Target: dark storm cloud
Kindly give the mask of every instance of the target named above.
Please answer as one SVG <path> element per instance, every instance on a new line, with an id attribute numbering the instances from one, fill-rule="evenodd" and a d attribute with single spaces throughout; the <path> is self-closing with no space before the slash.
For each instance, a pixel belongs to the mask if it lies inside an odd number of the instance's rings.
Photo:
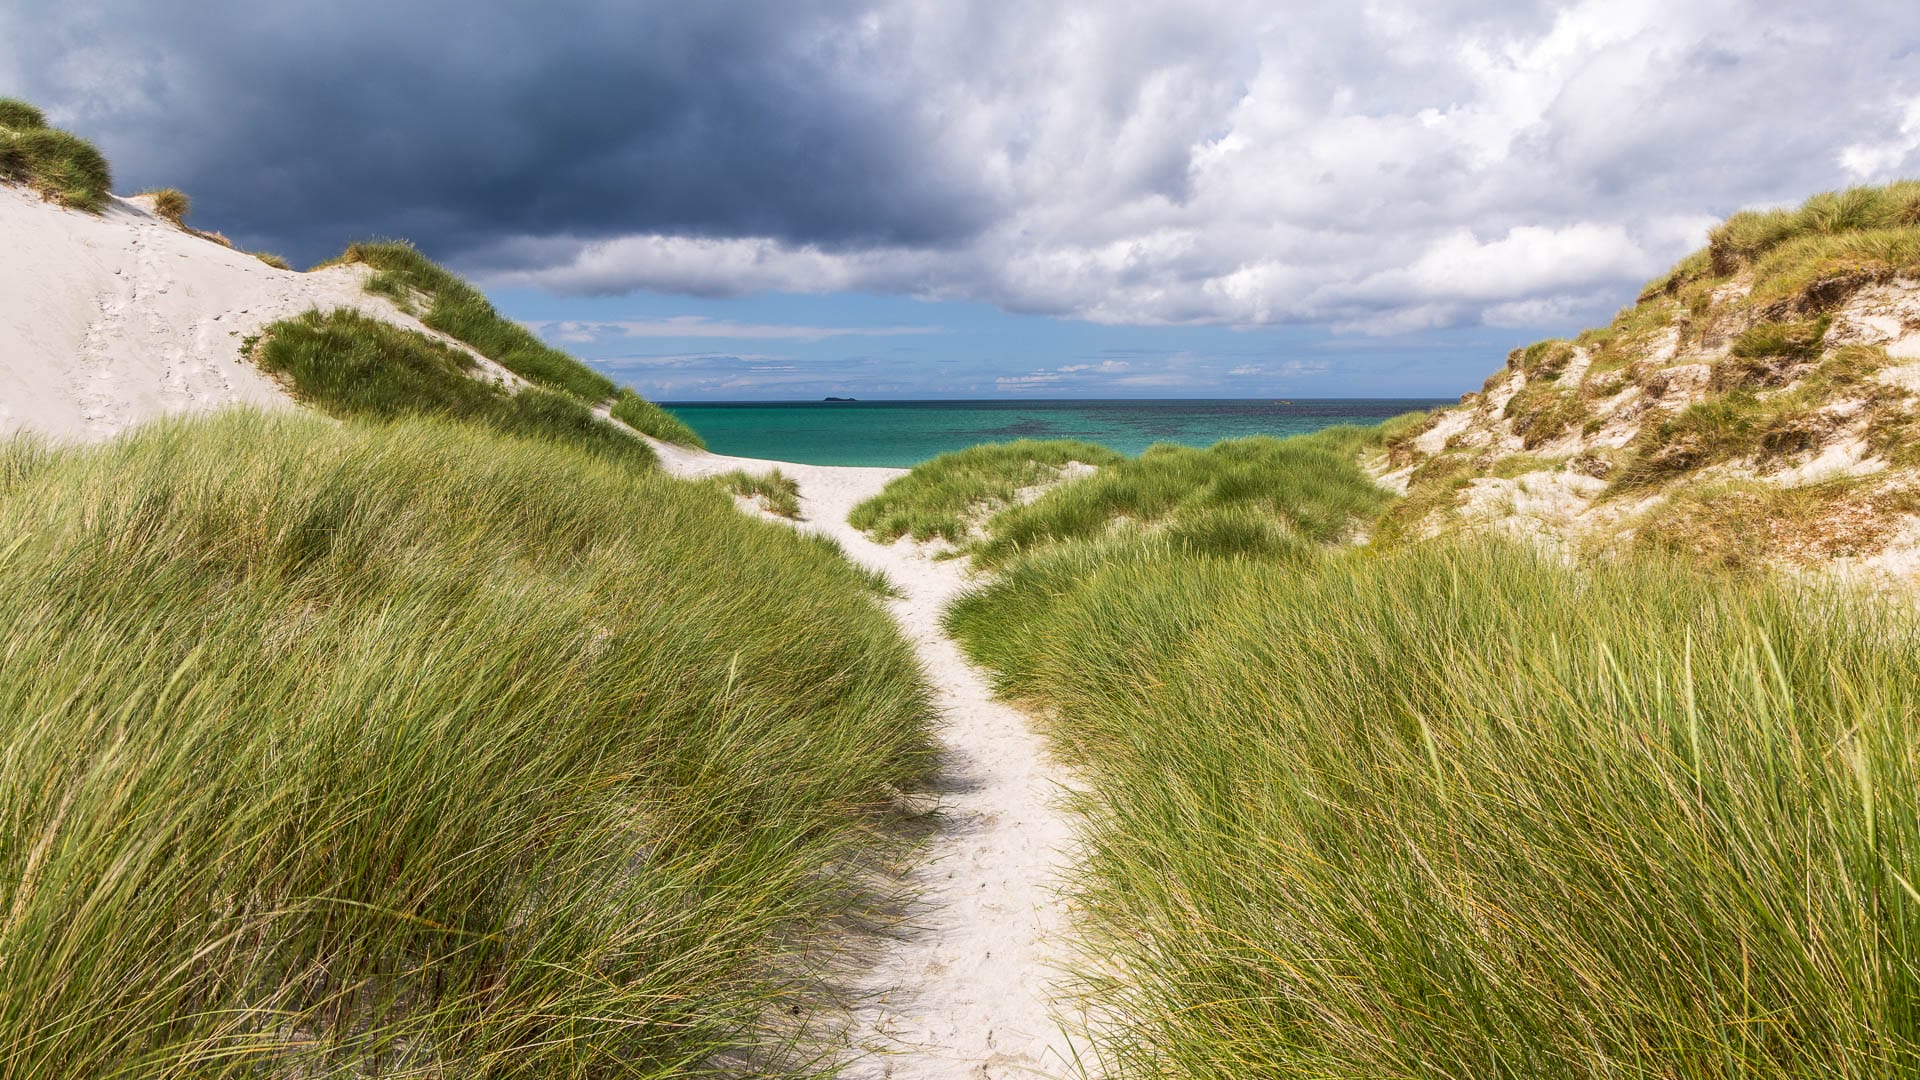
<path id="1" fill-rule="evenodd" d="M 867 292 L 990 302 L 1004 309 L 1117 323 L 1314 323 L 1386 333 L 1474 323 L 1535 326 L 1600 315 L 1701 239 L 1713 219 L 1746 205 L 1794 201 L 1823 189 L 1920 172 L 1920 75 L 1910 62 L 1920 29 L 1910 5 L 1877 0 L 1364 0 L 1048 0 L 726 0 L 709 3 L 351 3 L 272 10 L 228 0 L 193 6 L 124 0 L 17 0 L 0 10 L 0 93 L 23 92 L 106 146 L 128 186 L 174 183 L 196 196 L 204 224 L 308 258 L 367 234 L 405 235 L 488 281 L 580 293 Z"/>
<path id="2" fill-rule="evenodd" d="M 631 232 L 765 236 L 832 247 L 877 243 L 925 245 L 965 238 L 991 213 L 979 192 L 913 165 L 920 152 L 896 94 L 870 89 L 843 69 L 862 60 L 845 40 L 861 6 L 823 0 L 776 3 L 367 3 L 268 6 L 252 3 L 159 4 L 134 0 L 55 4 L 31 0 L 1 22 L 25 95 L 39 100 L 104 144 L 129 185 L 172 185 L 188 190 L 208 224 L 305 257 L 331 252 L 348 239 L 375 234 L 406 235 L 444 256 L 507 236 L 559 233 L 585 238 Z"/>

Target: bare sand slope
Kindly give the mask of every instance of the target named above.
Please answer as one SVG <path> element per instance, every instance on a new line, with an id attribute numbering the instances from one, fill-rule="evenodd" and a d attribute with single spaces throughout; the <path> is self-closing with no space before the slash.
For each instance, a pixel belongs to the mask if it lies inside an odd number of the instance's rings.
<path id="1" fill-rule="evenodd" d="M 240 403 L 272 408 L 291 404 L 277 384 L 241 358 L 241 342 L 268 324 L 313 309 L 353 308 L 412 329 L 426 329 L 385 299 L 364 292 L 365 267 L 341 266 L 308 273 L 278 270 L 249 255 L 184 231 L 147 211 L 140 200 L 114 199 L 100 216 L 63 209 L 18 186 L 0 184 L 0 437 L 25 430 L 62 440 L 103 440 L 153 418 Z"/>
<path id="2" fill-rule="evenodd" d="M 915 647 L 943 714 L 944 775 L 940 788 L 940 824 L 927 859 L 913 874 L 922 899 L 909 928 L 865 978 L 855 1024 L 855 1045 L 873 1053 L 850 1069 L 851 1078 L 1063 1077 L 1073 1072 L 1067 1040 L 1049 1014 L 1049 991 L 1065 911 L 1054 883 L 1075 839 L 1069 817 L 1058 805 L 1062 775 L 1021 713 L 993 699 L 989 685 L 940 626 L 941 611 L 967 585 L 963 560 L 933 561 L 909 543 L 878 545 L 846 523 L 848 511 L 905 470 L 815 466 L 725 457 L 654 442 L 664 466 L 680 476 L 707 476 L 739 469 L 756 474 L 776 468 L 798 481 L 804 519 L 800 527 L 834 537 L 854 560 L 886 574 L 904 594 L 890 608 Z"/>

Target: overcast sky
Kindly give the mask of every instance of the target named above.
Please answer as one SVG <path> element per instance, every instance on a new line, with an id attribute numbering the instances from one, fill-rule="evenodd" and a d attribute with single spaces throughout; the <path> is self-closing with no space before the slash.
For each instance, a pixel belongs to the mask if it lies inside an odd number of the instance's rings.
<path id="1" fill-rule="evenodd" d="M 311 262 L 362 236 L 402 236 L 483 282 L 503 308 L 648 393 L 670 399 L 959 396 L 1446 396 L 1476 386 L 1513 345 L 1603 320 L 1731 210 L 1920 171 L 1920 3 L 1592 2 L 1588 3 L 1151 0 L 1101 3 L 781 0 L 327 3 L 8 0 L 0 10 L 0 95 L 26 96 L 109 152 L 122 190 L 172 184 L 194 196 L 197 224 Z"/>

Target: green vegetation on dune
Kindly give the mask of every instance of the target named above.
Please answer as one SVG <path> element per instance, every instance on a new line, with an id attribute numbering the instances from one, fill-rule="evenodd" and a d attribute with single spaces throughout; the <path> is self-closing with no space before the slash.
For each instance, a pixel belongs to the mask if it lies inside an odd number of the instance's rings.
<path id="1" fill-rule="evenodd" d="M 1640 298 L 1642 307 L 1655 300 L 1679 300 L 1685 309 L 1704 310 L 1710 290 L 1742 274 L 1750 275 L 1752 288 L 1746 303 L 1770 310 L 1814 314 L 1831 309 L 1861 287 L 1920 268 L 1920 181 L 1901 181 L 1878 187 L 1859 187 L 1816 195 L 1797 208 L 1736 213 L 1710 232 L 1708 248 L 1682 261 L 1674 270 L 1649 285 Z"/>
<path id="2" fill-rule="evenodd" d="M 692 429 L 656 405 L 623 388 L 566 353 L 547 345 L 523 326 L 499 314 L 481 292 L 402 241 L 354 243 L 335 262 L 361 263 L 376 271 L 367 281 L 368 290 L 388 297 L 409 311 L 424 303 L 421 319 L 426 325 L 459 340 L 530 383 L 568 395 L 591 407 L 610 405 L 612 416 L 638 431 L 664 441 L 704 449 L 705 444 Z"/>
<path id="3" fill-rule="evenodd" d="M 156 215 L 182 228 L 186 228 L 186 218 L 190 215 L 192 204 L 189 195 L 176 188 L 163 188 L 140 193 L 150 199 Z"/>
<path id="4" fill-rule="evenodd" d="M 15 441 L 0 459 L 0 711 L 8 726 L 0 783 L 0 1056 L 8 1076 L 669 1076 L 697 1072 L 717 1055 L 769 1072 L 819 1003 L 816 970 L 835 945 L 826 929 L 856 901 L 861 865 L 894 855 L 885 792 L 914 786 L 932 765 L 926 697 L 912 655 L 857 573 L 822 544 L 738 514 L 720 491 L 441 418 L 365 423 L 235 412 L 149 426 L 107 447 L 56 450 Z"/>
<path id="5" fill-rule="evenodd" d="M 693 429 L 658 405 L 641 397 L 629 388 L 622 388 L 611 409 L 611 415 L 641 433 L 663 441 L 700 449 L 706 449 L 704 441 Z"/>
<path id="6" fill-rule="evenodd" d="M 1865 420 L 1868 440 L 1875 450 L 1897 464 L 1910 463 L 1916 424 L 1910 393 L 1872 378 L 1877 371 L 1891 363 L 1883 348 L 1847 345 L 1812 361 L 1807 354 L 1770 354 L 1757 359 L 1743 358 L 1738 347 L 1719 365 L 1730 372 L 1723 381 L 1732 388 L 1701 398 L 1675 413 L 1653 415 L 1643 421 L 1627 463 L 1613 482 L 1616 489 L 1636 489 L 1738 457 L 1764 464 L 1818 447 L 1844 424 L 1825 407 L 1843 400 L 1854 404 L 1852 411 Z M 1774 386 L 1790 377 L 1777 374 L 1775 364 L 1791 365 L 1791 386 L 1781 389 Z M 1768 327 L 1766 337 L 1780 332 Z"/>
<path id="7" fill-rule="evenodd" d="M 1080 479 L 1052 488 L 1030 503 L 1008 507 L 986 522 L 986 536 L 971 548 L 980 565 L 998 566 L 1019 555 L 1070 542 L 1100 540 L 1119 530 L 1163 532 L 1188 548 L 1222 554 L 1290 548 L 1294 540 L 1327 544 L 1348 539 L 1387 504 L 1389 495 L 1369 481 L 1354 462 L 1347 431 L 1289 439 L 1261 437 L 1222 441 L 1205 450 L 1162 444 Z"/>
<path id="8" fill-rule="evenodd" d="M 769 513 L 796 520 L 800 517 L 799 489 L 797 481 L 777 470 L 757 475 L 737 470 L 715 477 L 721 487 L 733 494 L 754 501 Z"/>
<path id="9" fill-rule="evenodd" d="M 0 99 L 0 181 L 21 183 L 66 206 L 91 212 L 101 211 L 110 197 L 111 172 L 107 161 L 92 144 L 72 134 L 46 126 L 44 115 L 34 106 L 16 99 Z"/>
<path id="10" fill-rule="evenodd" d="M 1006 443 L 986 444 L 941 455 L 914 468 L 909 474 L 889 483 L 882 493 L 861 503 L 849 514 L 849 523 L 885 543 L 905 535 L 922 542 L 939 537 L 958 544 L 968 540 L 978 522 L 1016 501 L 1021 491 L 1054 480 L 1069 463 L 1100 467 L 1116 464 L 1124 458 L 1110 449 L 1091 443 L 1071 440 L 1018 440 Z"/>
<path id="11" fill-rule="evenodd" d="M 1920 636 L 1908 612 L 1642 560 L 1571 569 L 1513 547 L 1412 546 L 1387 554 L 1298 550 L 1287 560 L 1220 559 L 1153 539 L 1065 548 L 1019 562 L 953 608 L 948 624 L 1011 694 L 1046 703 L 1054 745 L 1086 775 L 1087 862 L 1075 879 L 1085 971 L 1080 987 L 1101 1057 L 1119 1076 L 1895 1077 L 1920 1067 L 1920 822 L 1911 811 L 1920 760 L 1911 718 L 1920 707 Z"/>
<path id="12" fill-rule="evenodd" d="M 15 98 L 0 98 L 0 127 L 22 130 L 41 129 L 47 126 L 44 113 L 38 108 L 30 103 Z"/>
<path id="13" fill-rule="evenodd" d="M 616 397 L 617 385 L 564 352 L 549 346 L 521 325 L 500 315 L 482 293 L 403 242 L 384 241 L 352 244 L 336 262 L 362 263 L 377 272 L 368 280 L 368 289 L 390 297 L 407 309 L 423 301 L 425 310 L 421 317 L 428 326 L 456 338 L 530 382 L 570 394 L 588 404 L 599 404 Z"/>
<path id="14" fill-rule="evenodd" d="M 325 313 L 315 311 L 267 327 L 251 355 L 261 369 L 286 379 L 297 397 L 332 415 L 389 420 L 405 416 L 439 416 L 485 425 L 506 433 L 556 440 L 637 466 L 650 466 L 656 459 L 647 444 L 601 419 L 577 399 L 553 391 L 531 388 L 515 392 L 477 376 L 474 357 L 448 344 L 346 309 Z"/>

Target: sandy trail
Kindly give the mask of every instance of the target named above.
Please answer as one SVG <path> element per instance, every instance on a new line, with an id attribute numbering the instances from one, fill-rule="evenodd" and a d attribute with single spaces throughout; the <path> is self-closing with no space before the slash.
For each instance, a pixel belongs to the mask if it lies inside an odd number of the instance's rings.
<path id="1" fill-rule="evenodd" d="M 834 537 L 855 561 L 885 573 L 905 595 L 889 606 L 919 655 L 944 720 L 940 823 L 927 857 L 908 881 L 922 897 L 908 929 L 861 982 L 854 1045 L 873 1052 L 845 1073 L 854 1078 L 1057 1077 L 1073 1074 L 1069 1043 L 1049 1013 L 1049 985 L 1058 975 L 1049 943 L 1060 941 L 1065 909 L 1054 886 L 1075 837 L 1067 813 L 1058 806 L 1062 775 L 1021 713 L 993 699 L 988 683 L 939 624 L 946 603 L 967 586 L 963 560 L 934 561 L 908 543 L 879 545 L 845 523 L 849 511 L 905 470 L 819 466 L 725 457 L 655 442 L 664 466 L 678 476 L 708 476 L 738 469 L 759 474 L 776 468 L 798 481 L 805 529 Z"/>

